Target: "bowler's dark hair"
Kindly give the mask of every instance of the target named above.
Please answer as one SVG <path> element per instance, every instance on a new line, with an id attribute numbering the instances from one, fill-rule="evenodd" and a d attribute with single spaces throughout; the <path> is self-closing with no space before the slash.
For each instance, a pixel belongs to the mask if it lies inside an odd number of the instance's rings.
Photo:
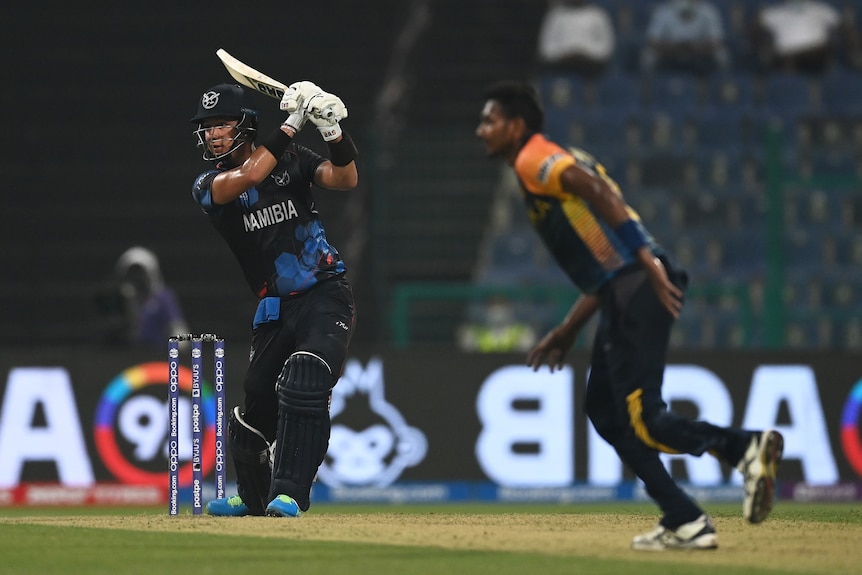
<path id="1" fill-rule="evenodd" d="M 522 118 L 528 130 L 532 132 L 541 132 L 544 122 L 544 113 L 541 107 L 537 90 L 531 84 L 514 81 L 502 81 L 489 86 L 485 92 L 485 100 L 492 100 L 497 103 L 503 115 L 507 118 Z"/>

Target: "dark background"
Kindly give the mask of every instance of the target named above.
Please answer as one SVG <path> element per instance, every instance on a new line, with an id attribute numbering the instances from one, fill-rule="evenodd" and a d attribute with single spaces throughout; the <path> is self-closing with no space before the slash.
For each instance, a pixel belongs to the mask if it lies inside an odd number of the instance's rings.
<path id="1" fill-rule="evenodd" d="M 497 238 L 491 237 L 500 198 L 512 190 L 503 165 L 487 160 L 474 132 L 486 84 L 504 78 L 537 80 L 534 46 L 547 3 L 541 0 L 334 0 L 327 2 L 84 2 L 55 5 L 11 0 L 3 4 L 0 31 L 3 77 L 0 98 L 5 121 L 0 158 L 0 347 L 103 343 L 102 325 L 94 299 L 119 255 L 134 244 L 150 248 L 160 257 L 166 282 L 177 290 L 192 331 L 220 333 L 233 343 L 247 341 L 255 303 L 231 254 L 189 196 L 192 180 L 209 165 L 200 158 L 189 120 L 204 89 L 230 78 L 214 54 L 219 47 L 285 83 L 308 78 L 344 98 L 351 114 L 343 123 L 359 146 L 359 188 L 349 193 L 319 191 L 315 196 L 329 237 L 346 261 L 358 304 L 355 343 L 392 343 L 398 327 L 411 320 L 411 341 L 452 343 L 455 329 L 467 316 L 465 297 L 413 299 L 399 317 L 390 308 L 409 283 L 478 285 L 483 270 L 504 271 L 495 254 L 517 265 L 528 255 L 526 285 L 542 287 L 561 275 L 541 275 L 552 266 L 515 232 L 527 220 L 520 206 Z M 697 144 L 671 154 L 654 142 L 630 148 L 625 134 L 611 129 L 620 113 L 611 102 L 602 108 L 601 124 L 586 121 L 599 111 L 573 98 L 553 108 L 549 129 L 581 146 L 570 132 L 600 125 L 611 173 L 623 180 L 626 195 L 659 240 L 690 268 L 692 292 L 671 347 L 706 349 L 748 348 L 859 349 L 860 262 L 859 108 L 832 112 L 825 102 L 859 102 L 858 92 L 836 90 L 827 77 L 803 79 L 821 97 L 780 138 L 787 179 L 824 159 L 851 160 L 853 183 L 815 190 L 814 184 L 786 191 L 786 207 L 778 185 L 766 185 L 763 142 L 721 141 L 716 151 Z M 624 94 L 637 94 L 650 85 L 633 69 L 654 0 L 613 0 L 619 52 L 612 69 Z M 659 157 L 678 167 L 705 154 L 721 158 L 745 157 L 752 170 L 735 168 L 720 193 L 706 176 L 689 186 L 639 188 L 634 175 L 664 176 Z M 726 22 L 738 69 L 728 79 L 750 89 L 757 127 L 788 113 L 764 91 L 773 78 L 750 68 L 751 55 L 741 22 Z M 283 118 L 276 101 L 257 94 L 264 136 Z M 641 98 L 632 117 L 647 127 L 665 114 Z M 822 124 L 843 133 L 837 144 L 799 136 Z M 767 0 L 717 3 L 749 18 Z M 299 134 L 298 142 L 326 152 L 314 129 Z M 600 145 L 591 135 L 583 145 L 598 154 Z M 857 69 L 837 74 L 858 81 Z M 555 323 L 563 312 L 555 310 L 545 322 Z M 853 13 L 856 0 L 839 3 Z M 575 292 L 561 296 L 564 310 Z M 506 287 L 520 287 L 504 273 Z"/>
<path id="2" fill-rule="evenodd" d="M 256 303 L 231 254 L 188 195 L 195 176 L 208 167 L 196 148 L 190 121 L 199 97 L 208 87 L 231 79 L 214 53 L 219 47 L 284 83 L 308 78 L 342 97 L 351 113 L 343 124 L 359 145 L 360 186 L 353 193 L 318 192 L 317 199 L 330 240 L 347 260 L 360 314 L 356 338 L 379 340 L 379 309 L 387 288 L 374 280 L 372 254 L 387 252 L 386 240 L 371 227 L 371 205 L 376 183 L 386 178 L 379 149 L 394 130 L 409 134 L 413 126 L 451 124 L 486 177 L 493 174 L 473 136 L 482 85 L 505 69 L 522 75 L 521 62 L 532 62 L 536 30 L 544 2 L 374 0 L 370 2 L 93 2 L 52 5 L 16 1 L 4 3 L 0 42 L 4 60 L 2 102 L 6 120 L 0 166 L 4 205 L 0 211 L 0 301 L 0 343 L 11 347 L 100 341 L 93 296 L 120 254 L 133 244 L 148 247 L 160 257 L 166 282 L 176 288 L 193 330 L 246 339 Z M 255 94 L 262 113 L 261 134 L 266 135 L 282 118 L 277 101 Z M 317 132 L 306 129 L 297 140 L 325 152 Z M 437 160 L 430 173 L 440 178 L 458 178 Z M 403 28 L 412 26 L 414 42 L 398 41 Z M 394 68 L 403 72 L 395 86 L 385 81 Z M 523 26 L 523 38 L 502 33 Z M 494 62 L 495 68 L 483 68 L 481 62 Z"/>
<path id="3" fill-rule="evenodd" d="M 203 330 L 244 335 L 255 304 L 231 254 L 190 198 L 191 182 L 208 164 L 200 159 L 189 122 L 201 93 L 210 86 L 230 79 L 214 52 L 220 47 L 286 83 L 309 78 L 339 94 L 349 106 L 350 116 L 344 127 L 355 133 L 363 151 L 368 151 L 364 135 L 373 111 L 370 105 L 384 72 L 390 38 L 370 38 L 365 21 L 375 20 L 374 29 L 393 29 L 402 16 L 404 3 L 380 0 L 373 5 L 354 3 L 247 3 L 243 2 L 143 3 L 85 2 L 46 7 L 36 4 L 6 4 L 2 38 L 5 67 L 3 97 L 8 129 L 1 160 L 4 204 L 2 210 L 3 297 L 2 336 L 9 344 L 64 342 L 96 339 L 92 295 L 96 284 L 108 275 L 115 260 L 128 246 L 143 245 L 154 250 L 161 259 L 166 281 L 178 290 L 191 324 Z M 346 197 L 332 198 L 325 214 L 332 242 L 339 247 L 350 237 L 337 220 Z M 259 96 L 264 135 L 281 119 L 277 101 Z M 311 129 L 299 139 L 314 148 L 321 144 Z"/>

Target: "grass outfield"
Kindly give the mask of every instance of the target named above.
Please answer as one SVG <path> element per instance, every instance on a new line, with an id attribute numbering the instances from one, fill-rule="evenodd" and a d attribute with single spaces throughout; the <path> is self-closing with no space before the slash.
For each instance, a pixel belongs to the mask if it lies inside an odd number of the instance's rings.
<path id="1" fill-rule="evenodd" d="M 52 509 L 10 508 L 0 516 L 0 574 L 139 574 L 143 575 L 196 574 L 238 574 L 267 575 L 271 573 L 324 574 L 456 574 L 483 575 L 579 573 L 585 575 L 630 573 L 638 575 L 711 574 L 857 574 L 862 564 L 862 504 L 803 504 L 779 502 L 769 520 L 758 526 L 744 524 L 738 504 L 705 504 L 717 524 L 720 549 L 713 551 L 635 552 L 627 548 L 632 536 L 653 526 L 658 516 L 651 504 L 514 505 L 488 504 L 381 506 L 318 505 L 300 519 L 192 517 L 189 513 L 169 518 L 163 509 L 72 508 Z"/>

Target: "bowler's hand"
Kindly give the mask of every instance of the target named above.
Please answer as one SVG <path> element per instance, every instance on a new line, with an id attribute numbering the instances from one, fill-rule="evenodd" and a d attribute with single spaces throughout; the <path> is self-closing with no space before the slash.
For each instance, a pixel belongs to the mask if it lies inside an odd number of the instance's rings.
<path id="1" fill-rule="evenodd" d="M 668 277 L 665 267 L 658 258 L 651 257 L 646 268 L 650 281 L 655 292 L 660 301 L 665 308 L 675 319 L 679 317 L 683 306 L 683 295 L 680 289 L 672 283 Z"/>
<path id="2" fill-rule="evenodd" d="M 536 372 L 544 363 L 550 368 L 551 372 L 563 368 L 565 356 L 574 343 L 576 333 L 569 330 L 565 330 L 562 326 L 558 326 L 545 335 L 528 353 L 526 363 Z"/>

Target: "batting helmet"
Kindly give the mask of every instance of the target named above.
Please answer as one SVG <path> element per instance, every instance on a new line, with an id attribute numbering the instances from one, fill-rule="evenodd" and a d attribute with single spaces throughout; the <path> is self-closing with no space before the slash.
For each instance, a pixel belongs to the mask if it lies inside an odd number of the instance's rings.
<path id="1" fill-rule="evenodd" d="M 197 113 L 190 121 L 199 126 L 195 133 L 198 138 L 198 146 L 204 147 L 204 159 L 212 160 L 224 157 L 233 151 L 243 143 L 254 140 L 256 135 L 258 118 L 258 112 L 244 89 L 236 84 L 218 84 L 206 90 L 198 101 Z M 201 123 L 205 120 L 212 118 L 226 118 L 238 120 L 237 127 L 238 133 L 235 139 L 236 143 L 229 152 L 215 156 L 211 153 L 205 143 Z"/>

